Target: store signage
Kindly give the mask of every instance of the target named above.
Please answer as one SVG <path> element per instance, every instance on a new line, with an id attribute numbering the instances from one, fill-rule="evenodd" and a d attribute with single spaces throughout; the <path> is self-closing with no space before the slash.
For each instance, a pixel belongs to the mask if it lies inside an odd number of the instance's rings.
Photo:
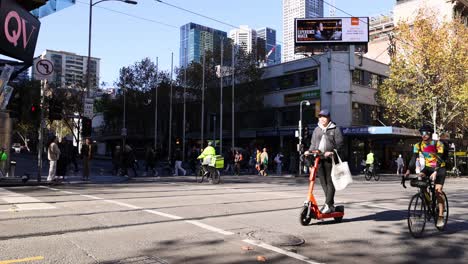
<path id="1" fill-rule="evenodd" d="M 310 91 L 297 93 L 289 94 L 284 95 L 284 103 L 286 104 L 290 103 L 299 102 L 303 100 L 318 99 L 320 99 L 320 90 L 314 90 Z"/>
<path id="2" fill-rule="evenodd" d="M 32 63 L 38 36 L 40 27 L 40 21 L 13 0 L 1 0 L 0 3 L 0 53 L 27 63 Z"/>

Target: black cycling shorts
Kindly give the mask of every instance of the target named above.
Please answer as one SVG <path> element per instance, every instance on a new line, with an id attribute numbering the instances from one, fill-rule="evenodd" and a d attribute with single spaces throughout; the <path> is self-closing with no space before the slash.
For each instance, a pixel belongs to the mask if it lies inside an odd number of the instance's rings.
<path id="1" fill-rule="evenodd" d="M 444 167 L 442 167 L 438 169 L 436 177 L 435 184 L 438 184 L 443 185 L 445 181 L 446 173 L 446 168 Z M 421 172 L 425 174 L 428 178 L 435 170 L 435 169 L 431 167 L 425 167 Z"/>

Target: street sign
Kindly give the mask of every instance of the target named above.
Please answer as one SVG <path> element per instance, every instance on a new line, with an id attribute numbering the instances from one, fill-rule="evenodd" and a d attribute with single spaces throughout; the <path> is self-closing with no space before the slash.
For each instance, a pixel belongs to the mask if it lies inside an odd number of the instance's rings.
<path id="1" fill-rule="evenodd" d="M 93 109 L 94 103 L 94 99 L 92 98 L 85 98 L 84 109 L 83 116 L 88 117 L 86 118 L 92 119 L 94 114 Z"/>
<path id="2" fill-rule="evenodd" d="M 49 60 L 45 59 L 41 59 L 37 61 L 34 66 L 37 73 L 36 78 L 42 80 L 46 79 L 53 73 L 54 69 L 53 63 Z"/>

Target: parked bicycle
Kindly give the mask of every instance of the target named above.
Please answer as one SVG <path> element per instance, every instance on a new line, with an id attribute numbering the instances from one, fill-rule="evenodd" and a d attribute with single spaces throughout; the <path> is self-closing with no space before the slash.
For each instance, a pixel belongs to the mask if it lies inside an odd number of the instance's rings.
<path id="1" fill-rule="evenodd" d="M 408 208 L 408 215 L 407 222 L 409 230 L 412 236 L 418 238 L 422 236 L 425 228 L 426 222 L 434 221 L 434 224 L 439 231 L 443 231 L 447 224 L 449 213 L 449 206 L 446 194 L 442 191 L 442 195 L 444 200 L 444 210 L 443 214 L 444 222 L 443 226 L 437 226 L 437 222 L 439 215 L 439 207 L 437 201 L 434 184 L 429 177 L 423 177 L 420 175 L 416 178 L 410 178 L 410 186 L 418 188 L 418 192 L 412 196 Z M 408 179 L 404 176 L 402 176 L 401 184 L 406 188 L 405 181 Z"/>
<path id="2" fill-rule="evenodd" d="M 376 166 L 374 165 L 372 165 L 367 168 L 364 168 L 364 172 L 365 178 L 367 181 L 370 181 L 372 178 L 373 177 L 375 181 L 379 181 L 380 177 L 380 175 L 376 173 Z"/>
<path id="3" fill-rule="evenodd" d="M 452 169 L 453 170 L 447 170 L 447 176 L 460 177 L 461 173 L 459 169 L 458 168 L 454 166 Z"/>

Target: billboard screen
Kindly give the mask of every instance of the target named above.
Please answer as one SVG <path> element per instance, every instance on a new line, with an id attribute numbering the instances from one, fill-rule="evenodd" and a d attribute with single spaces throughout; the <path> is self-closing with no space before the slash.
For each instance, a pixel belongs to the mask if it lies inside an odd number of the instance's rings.
<path id="1" fill-rule="evenodd" d="M 369 21 L 368 17 L 347 17 L 343 18 L 331 17 L 329 18 L 309 18 L 295 19 L 295 41 L 296 45 L 311 44 L 330 44 L 334 45 L 339 44 L 366 44 L 369 40 Z"/>

